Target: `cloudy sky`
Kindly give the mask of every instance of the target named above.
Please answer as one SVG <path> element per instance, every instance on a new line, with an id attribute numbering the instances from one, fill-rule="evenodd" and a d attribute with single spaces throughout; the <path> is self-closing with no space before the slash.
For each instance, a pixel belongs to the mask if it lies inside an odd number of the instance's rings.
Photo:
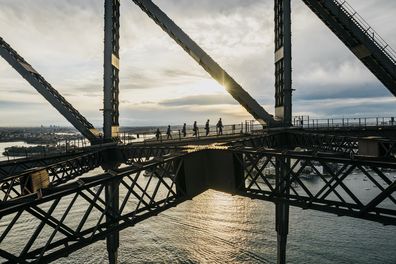
<path id="1" fill-rule="evenodd" d="M 202 123 L 208 118 L 215 120 L 221 116 L 227 124 L 252 118 L 225 91 L 131 1 L 121 0 L 121 25 L 120 120 L 121 126 L 162 125 L 198 121 Z M 99 128 L 102 124 L 102 113 L 98 110 L 102 108 L 103 50 L 103 0 L 0 0 L 0 36 L 14 48 L 91 122 Z M 396 101 L 388 91 L 352 54 L 300 0 L 293 0 L 293 85 L 296 90 L 293 97 L 294 114 L 315 117 L 389 116 L 396 115 Z M 237 80 L 267 110 L 273 113 L 274 98 L 273 33 L 273 0 L 155 0 L 157 4 L 205 50 Z M 67 121 L 59 114 L 23 79 L 0 57 L 0 114 L 1 126 L 46 125 L 67 125 Z M 351 5 L 396 49 L 396 1 L 382 0 L 348 0 Z"/>

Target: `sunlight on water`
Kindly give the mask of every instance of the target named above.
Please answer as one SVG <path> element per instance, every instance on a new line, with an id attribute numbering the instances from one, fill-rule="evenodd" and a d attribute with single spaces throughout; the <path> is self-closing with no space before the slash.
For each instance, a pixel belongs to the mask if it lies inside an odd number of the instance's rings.
<path id="1" fill-rule="evenodd" d="M 121 248 L 127 247 L 134 252 L 151 252 L 148 256 L 140 255 L 137 259 L 135 255 L 126 254 L 125 263 L 132 263 L 151 262 L 158 263 L 165 262 L 172 263 L 176 262 L 185 263 L 250 263 L 269 263 L 264 254 L 257 254 L 251 246 L 250 241 L 257 236 L 256 225 L 257 214 L 263 214 L 266 221 L 272 218 L 270 211 L 274 208 L 270 204 L 266 207 L 257 212 L 248 199 L 209 190 L 190 201 L 188 201 L 153 218 L 136 226 L 136 237 L 129 237 L 129 230 L 122 231 L 121 240 L 126 239 Z M 274 247 L 262 245 L 261 250 L 273 253 Z M 273 233 L 273 225 L 272 225 L 264 232 Z M 142 247 L 133 248 L 138 244 L 142 244 L 149 248 Z M 156 250 L 148 250 L 154 246 Z"/>

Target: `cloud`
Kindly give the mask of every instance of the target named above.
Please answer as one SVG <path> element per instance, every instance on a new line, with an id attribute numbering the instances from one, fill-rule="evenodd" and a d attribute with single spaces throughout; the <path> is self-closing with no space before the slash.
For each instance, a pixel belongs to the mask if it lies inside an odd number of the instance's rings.
<path id="1" fill-rule="evenodd" d="M 351 84 L 340 86 L 324 83 L 317 83 L 315 84 L 308 84 L 303 86 L 299 91 L 295 93 L 294 99 L 298 101 L 301 100 L 309 100 L 338 99 L 351 98 L 349 99 L 370 98 L 374 100 L 378 98 L 386 97 L 387 96 L 391 97 L 390 93 L 382 84 L 378 84 L 374 85 L 370 83 L 368 84 Z"/>
<path id="2" fill-rule="evenodd" d="M 350 117 L 387 117 L 396 115 L 396 98 L 390 97 L 378 97 L 373 100 L 372 98 L 340 98 L 336 100 L 329 99 L 309 100 L 301 100 L 296 106 L 296 111 L 301 115 L 303 114 L 313 116 L 319 118 Z"/>
<path id="3" fill-rule="evenodd" d="M 225 108 L 221 105 L 205 105 L 201 106 L 188 105 L 166 106 L 154 103 L 156 104 L 136 104 L 124 105 L 121 109 L 121 117 L 125 123 L 131 124 L 150 125 L 178 125 L 185 122 L 191 125 L 194 121 L 198 121 L 199 124 L 203 124 L 208 118 L 213 122 L 222 116 L 225 124 L 239 123 L 242 120 L 251 119 L 244 109 L 238 105 L 231 105 Z M 146 118 L 150 115 L 150 119 Z"/>
<path id="4" fill-rule="evenodd" d="M 123 78 L 123 82 L 119 85 L 124 89 L 131 90 L 138 89 L 145 89 L 158 88 L 162 86 L 177 86 L 182 85 L 188 83 L 209 79 L 209 77 L 202 73 L 198 73 L 190 72 L 179 69 L 160 69 L 159 71 L 151 73 L 149 72 L 137 72 L 130 69 L 129 74 Z"/>
<path id="5" fill-rule="evenodd" d="M 238 103 L 229 95 L 219 94 L 216 95 L 204 95 L 188 96 L 180 98 L 164 100 L 159 102 L 159 105 L 167 106 L 171 106 L 202 105 L 233 105 Z"/>
<path id="6" fill-rule="evenodd" d="M 0 109 L 5 110 L 5 109 L 8 110 L 13 109 L 11 108 L 16 107 L 20 108 L 22 107 L 26 109 L 27 109 L 31 107 L 36 107 L 41 105 L 40 103 L 36 103 L 28 102 L 27 103 L 23 102 L 14 101 L 0 100 Z"/>

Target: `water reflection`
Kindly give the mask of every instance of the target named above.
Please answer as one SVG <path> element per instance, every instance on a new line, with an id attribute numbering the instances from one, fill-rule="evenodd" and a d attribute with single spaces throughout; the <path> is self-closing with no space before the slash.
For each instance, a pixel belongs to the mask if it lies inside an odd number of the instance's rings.
<path id="1" fill-rule="evenodd" d="M 158 252 L 150 254 L 149 262 L 160 263 L 166 263 L 166 259 L 174 257 L 172 262 L 191 263 L 271 263 L 274 247 L 262 242 L 274 232 L 273 225 L 264 229 L 257 223 L 263 221 L 271 222 L 273 206 L 268 206 L 259 210 L 247 199 L 210 190 L 193 199 L 163 213 L 147 222 L 139 224 L 139 229 L 144 227 L 145 231 L 139 230 L 143 240 L 151 247 L 153 243 L 157 247 L 165 248 L 169 250 L 165 259 L 163 253 Z M 121 236 L 129 241 L 122 246 L 133 244 L 130 236 L 125 235 Z M 125 263 L 139 263 L 132 258 Z M 256 251 L 258 244 L 261 248 Z M 161 230 L 158 233 L 152 230 Z"/>

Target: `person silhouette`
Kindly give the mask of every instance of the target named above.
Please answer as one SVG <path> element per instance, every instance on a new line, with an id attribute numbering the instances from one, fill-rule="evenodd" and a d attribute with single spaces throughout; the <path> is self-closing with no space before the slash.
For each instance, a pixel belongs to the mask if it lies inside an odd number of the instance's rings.
<path id="1" fill-rule="evenodd" d="M 161 138 L 160 137 L 161 133 L 158 127 L 155 134 L 157 141 Z"/>
<path id="2" fill-rule="evenodd" d="M 223 135 L 223 128 L 222 119 L 220 118 L 216 126 L 217 127 L 218 135 Z"/>
<path id="3" fill-rule="evenodd" d="M 193 136 L 196 136 L 197 138 L 198 134 L 198 130 L 197 121 L 194 121 L 193 128 Z"/>
<path id="4" fill-rule="evenodd" d="M 182 130 L 183 137 L 186 137 L 187 132 L 186 129 L 186 123 L 184 123 Z"/>
<path id="5" fill-rule="evenodd" d="M 205 125 L 206 135 L 207 137 L 209 134 L 210 130 L 209 121 L 211 120 L 208 119 Z"/>
<path id="6" fill-rule="evenodd" d="M 171 127 L 172 126 L 168 125 L 167 132 L 167 139 L 173 139 L 172 136 L 171 131 Z"/>

